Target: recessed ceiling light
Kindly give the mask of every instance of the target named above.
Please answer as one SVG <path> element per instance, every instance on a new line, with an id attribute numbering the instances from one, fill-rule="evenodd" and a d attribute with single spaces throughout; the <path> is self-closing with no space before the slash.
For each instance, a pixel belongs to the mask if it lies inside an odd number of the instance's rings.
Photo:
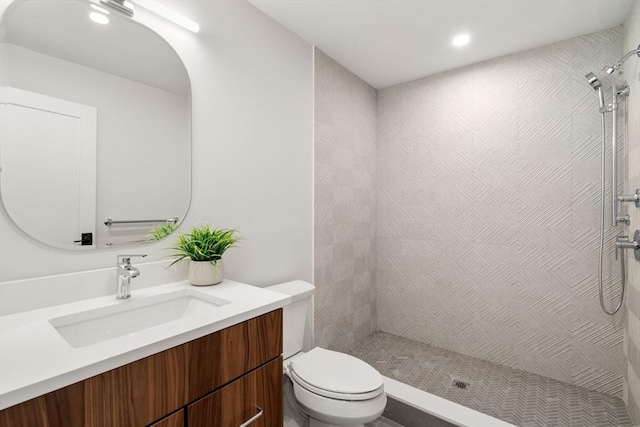
<path id="1" fill-rule="evenodd" d="M 463 46 L 469 43 L 470 39 L 470 35 L 465 33 L 466 34 L 460 34 L 454 37 L 452 43 L 456 46 Z"/>
<path id="2" fill-rule="evenodd" d="M 106 15 L 110 14 L 110 12 L 106 9 L 101 7 L 94 4 L 91 4 L 90 7 L 97 11 L 102 13 Z"/>
<path id="3" fill-rule="evenodd" d="M 91 12 L 89 15 L 90 19 L 99 24 L 100 24 L 104 25 L 109 23 L 109 21 L 108 17 L 100 13 L 96 12 Z"/>

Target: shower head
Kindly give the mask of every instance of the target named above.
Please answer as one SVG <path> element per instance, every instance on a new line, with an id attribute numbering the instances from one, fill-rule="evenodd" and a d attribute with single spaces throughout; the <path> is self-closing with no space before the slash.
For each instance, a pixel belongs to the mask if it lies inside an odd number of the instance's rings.
<path id="1" fill-rule="evenodd" d="M 638 45 L 638 48 L 627 53 L 622 57 L 622 59 L 614 64 L 603 67 L 603 71 L 607 73 L 608 74 L 612 74 L 619 69 L 622 65 L 627 59 L 635 54 L 639 57 L 640 57 L 640 45 Z"/>
<path id="2" fill-rule="evenodd" d="M 599 101 L 600 109 L 604 108 L 604 95 L 601 82 L 598 79 L 594 73 L 590 72 L 585 76 L 588 82 L 592 88 L 598 92 L 598 97 Z"/>
<path id="3" fill-rule="evenodd" d="M 602 87 L 602 85 L 595 75 L 595 74 L 591 72 L 586 75 L 585 76 L 588 82 L 594 90 L 597 90 Z"/>

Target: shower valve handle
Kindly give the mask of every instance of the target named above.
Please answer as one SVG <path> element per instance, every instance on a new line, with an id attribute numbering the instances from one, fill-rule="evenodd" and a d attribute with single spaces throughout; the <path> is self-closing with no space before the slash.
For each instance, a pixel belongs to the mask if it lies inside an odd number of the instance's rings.
<path id="1" fill-rule="evenodd" d="M 640 261 L 640 230 L 636 230 L 634 234 L 634 239 L 632 242 L 629 238 L 629 236 L 617 236 L 615 244 L 615 255 L 616 261 L 618 258 L 618 250 L 631 249 L 634 251 L 634 256 L 636 260 Z"/>
<path id="2" fill-rule="evenodd" d="M 620 236 L 616 236 L 615 247 L 615 260 L 618 260 L 618 255 L 620 250 L 623 250 L 623 245 L 629 243 L 629 236 L 625 235 L 618 235 Z"/>
<path id="3" fill-rule="evenodd" d="M 640 208 L 640 189 L 636 189 L 635 193 L 629 196 L 619 196 L 618 198 L 620 202 L 626 202 L 635 204 L 635 208 Z"/>

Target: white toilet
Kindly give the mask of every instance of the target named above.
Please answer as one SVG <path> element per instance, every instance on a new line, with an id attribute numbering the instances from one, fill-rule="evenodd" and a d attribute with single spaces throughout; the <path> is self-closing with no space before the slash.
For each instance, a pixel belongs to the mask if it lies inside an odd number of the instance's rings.
<path id="1" fill-rule="evenodd" d="M 293 300 L 292 304 L 284 308 L 283 335 L 284 370 L 293 383 L 294 393 L 298 408 L 309 416 L 310 427 L 346 426 L 359 427 L 379 417 L 385 408 L 386 402 L 382 377 L 376 369 L 355 357 L 317 347 L 312 348 L 313 308 L 310 300 L 316 288 L 312 285 L 302 281 L 293 281 L 270 287 L 267 289 L 290 295 Z"/>

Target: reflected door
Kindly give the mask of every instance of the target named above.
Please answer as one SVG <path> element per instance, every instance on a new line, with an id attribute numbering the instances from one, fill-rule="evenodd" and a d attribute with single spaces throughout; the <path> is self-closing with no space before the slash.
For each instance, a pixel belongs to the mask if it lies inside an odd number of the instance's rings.
<path id="1" fill-rule="evenodd" d="M 95 242 L 88 243 L 87 235 L 95 236 L 96 222 L 96 170 L 97 112 L 95 108 L 23 90 L 8 87 L 2 89 L 0 104 L 2 120 L 2 131 L 0 145 L 0 164 L 2 168 L 0 183 L 3 204 L 12 220 L 27 233 L 40 241 L 59 247 L 84 249 L 95 248 Z M 82 243 L 83 233 L 86 239 Z"/>

